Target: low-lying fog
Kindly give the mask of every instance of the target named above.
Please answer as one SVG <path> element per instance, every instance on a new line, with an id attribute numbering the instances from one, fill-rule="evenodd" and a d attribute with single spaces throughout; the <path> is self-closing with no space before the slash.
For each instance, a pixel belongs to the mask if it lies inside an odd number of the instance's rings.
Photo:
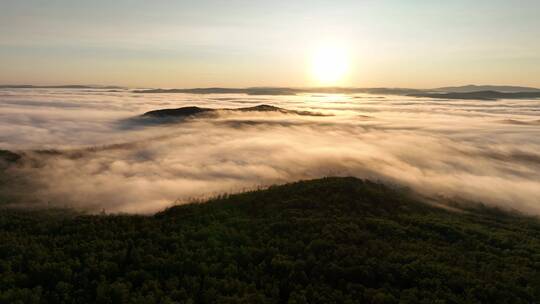
<path id="1" fill-rule="evenodd" d="M 244 95 L 138 94 L 127 91 L 44 89 L 2 89 L 0 93 L 0 148 L 24 155 L 17 163 L 5 163 L 1 178 L 1 196 L 10 203 L 55 206 L 73 206 L 89 211 L 126 212 L 154 212 L 178 202 L 282 182 L 333 175 L 350 175 L 381 180 L 409 187 L 427 195 L 465 198 L 518 210 L 532 214 L 540 214 L 540 100 L 459 101 L 424 99 L 403 96 L 353 95 L 254 96 Z M 268 112 L 246 112 L 220 111 L 218 115 L 196 117 L 169 124 L 148 124 L 132 118 L 151 110 L 189 106 L 216 108 L 236 108 L 260 105 L 267 104 L 291 110 L 311 111 L 329 116 L 314 116 Z M 47 153 L 31 151 L 53 149 Z"/>

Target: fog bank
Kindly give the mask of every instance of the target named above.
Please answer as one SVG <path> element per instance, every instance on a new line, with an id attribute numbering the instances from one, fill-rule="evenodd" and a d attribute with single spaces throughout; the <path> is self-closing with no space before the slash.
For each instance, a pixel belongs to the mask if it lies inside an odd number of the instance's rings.
<path id="1" fill-rule="evenodd" d="M 93 211 L 148 213 L 160 210 L 176 202 L 207 197 L 220 193 L 308 178 L 335 175 L 377 179 L 409 187 L 425 195 L 455 197 L 479 201 L 532 214 L 540 213 L 540 100 L 466 101 L 362 94 L 348 95 L 253 96 L 243 95 L 139 94 L 127 91 L 44 89 L 2 89 L 0 93 L 0 148 L 18 152 L 25 156 L 16 164 L 4 165 L 0 190 L 7 201 L 30 205 L 67 206 Z M 325 114 L 314 116 L 277 112 L 251 112 L 217 111 L 217 115 L 196 117 L 169 124 L 134 124 L 132 119 L 150 110 L 188 106 L 211 108 L 238 108 L 260 105 L 267 104 L 295 111 L 307 111 Z"/>

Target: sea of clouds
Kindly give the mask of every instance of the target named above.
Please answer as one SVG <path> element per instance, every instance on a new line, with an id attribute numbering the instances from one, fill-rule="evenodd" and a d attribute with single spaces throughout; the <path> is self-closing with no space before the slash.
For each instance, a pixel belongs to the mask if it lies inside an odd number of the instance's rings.
<path id="1" fill-rule="evenodd" d="M 536 215 L 540 214 L 540 100 L 467 101 L 359 94 L 348 95 L 309 94 L 297 96 L 260 96 L 221 94 L 194 95 L 190 94 L 137 94 L 128 90 L 2 89 L 0 93 L 0 149 L 14 151 L 24 156 L 18 163 L 1 165 L 0 196 L 9 203 L 23 205 L 72 207 L 93 212 L 104 210 L 109 212 L 151 213 L 176 203 L 278 183 L 334 175 L 376 179 L 408 187 L 435 199 L 442 196 L 477 201 Z M 268 104 L 287 109 L 317 112 L 327 116 L 312 116 L 267 112 L 244 112 L 222 111 L 216 116 L 206 116 L 165 124 L 144 124 L 132 119 L 150 110 L 188 106 L 216 108 L 234 108 L 254 106 Z"/>

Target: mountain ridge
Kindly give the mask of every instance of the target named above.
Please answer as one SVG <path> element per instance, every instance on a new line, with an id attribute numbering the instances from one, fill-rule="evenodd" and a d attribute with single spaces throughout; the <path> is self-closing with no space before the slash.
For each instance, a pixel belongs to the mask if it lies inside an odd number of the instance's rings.
<path id="1" fill-rule="evenodd" d="M 540 92 L 540 89 L 532 87 L 515 86 L 499 85 L 466 85 L 462 86 L 456 86 L 442 87 L 430 90 L 434 92 L 455 93 L 468 93 L 482 91 L 497 91 L 503 93 L 511 93 L 534 92 Z M 429 89 L 425 91 L 430 91 Z"/>
<path id="2" fill-rule="evenodd" d="M 246 112 L 277 112 L 285 114 L 293 114 L 307 116 L 327 116 L 327 115 L 319 113 L 307 111 L 290 110 L 266 104 L 262 104 L 250 107 L 232 108 L 207 108 L 195 106 L 191 106 L 168 109 L 162 109 L 149 111 L 141 115 L 141 117 L 163 118 L 174 117 L 181 118 L 194 116 L 199 114 L 210 113 L 215 113 L 219 111 Z"/>
<path id="3" fill-rule="evenodd" d="M 435 93 L 422 93 L 410 94 L 407 96 L 420 97 L 434 98 L 441 99 L 449 99 L 472 100 L 478 100 L 495 101 L 501 99 L 535 99 L 540 98 L 540 91 L 536 92 L 510 92 L 488 91 L 476 91 L 472 92 L 465 92 L 461 93 L 457 92 L 443 93 L 445 92 Z"/>

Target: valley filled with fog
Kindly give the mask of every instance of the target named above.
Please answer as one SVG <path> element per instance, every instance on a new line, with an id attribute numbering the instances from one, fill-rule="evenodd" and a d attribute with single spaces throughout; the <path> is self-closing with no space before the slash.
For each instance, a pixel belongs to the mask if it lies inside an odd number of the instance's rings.
<path id="1" fill-rule="evenodd" d="M 156 212 L 173 204 L 292 181 L 327 176 L 353 176 L 372 179 L 410 188 L 434 201 L 449 198 L 481 202 L 536 215 L 540 214 L 540 100 L 449 100 L 390 95 L 350 94 L 310 94 L 274 96 L 235 94 L 147 94 L 119 89 L 60 89 L 0 89 L 0 148 L 20 156 L 16 161 L 0 159 L 1 176 L 0 194 L 11 205 L 69 207 L 90 211 L 142 213 Z M 217 109 L 210 114 L 194 115 L 176 120 L 140 117 L 149 111 L 188 106 Z M 255 107 L 262 104 L 278 107 L 284 111 L 235 111 L 230 109 Z"/>

